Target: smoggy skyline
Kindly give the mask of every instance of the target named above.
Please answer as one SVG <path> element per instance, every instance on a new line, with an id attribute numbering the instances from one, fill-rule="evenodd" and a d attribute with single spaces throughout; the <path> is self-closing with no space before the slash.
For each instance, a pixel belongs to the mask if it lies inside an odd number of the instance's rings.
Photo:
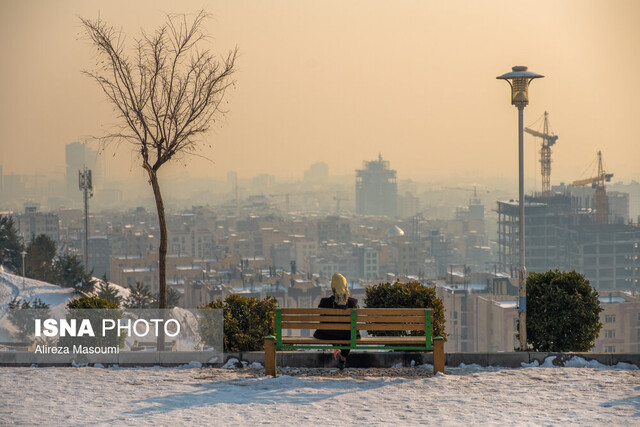
<path id="1" fill-rule="evenodd" d="M 548 110 L 552 131 L 560 137 L 552 152 L 551 185 L 591 176 L 590 166 L 600 149 L 613 181 L 640 179 L 640 105 L 640 81 L 635 77 L 640 67 L 640 3 L 636 1 L 541 1 L 536 3 L 505 1 L 306 1 L 302 0 L 173 2 L 163 1 L 3 1 L 0 5 L 0 50 L 5 54 L 0 73 L 0 161 L 4 174 L 61 174 L 64 170 L 64 145 L 104 134 L 116 122 L 110 106 L 95 83 L 80 72 L 95 65 L 91 47 L 83 36 L 78 17 L 100 18 L 124 31 L 130 44 L 142 28 L 150 32 L 163 22 L 165 13 L 190 13 L 204 7 L 213 16 L 207 25 L 213 48 L 221 55 L 237 46 L 239 50 L 235 87 L 227 95 L 229 113 L 203 138 L 201 154 L 211 161 L 193 157 L 162 172 L 167 176 L 188 172 L 191 176 L 224 179 L 230 169 L 245 177 L 266 173 L 285 179 L 300 179 L 310 164 L 320 161 L 330 164 L 330 175 L 348 175 L 381 153 L 401 179 L 423 180 L 462 177 L 517 177 L 517 110 L 510 105 L 508 84 L 494 78 L 521 64 L 546 77 L 531 83 L 529 105 L 525 110 L 525 126 L 530 126 Z M 140 178 L 143 174 L 129 146 L 122 144 L 116 154 L 109 148 L 105 158 L 107 178 Z M 540 188 L 539 139 L 525 135 L 526 186 Z"/>

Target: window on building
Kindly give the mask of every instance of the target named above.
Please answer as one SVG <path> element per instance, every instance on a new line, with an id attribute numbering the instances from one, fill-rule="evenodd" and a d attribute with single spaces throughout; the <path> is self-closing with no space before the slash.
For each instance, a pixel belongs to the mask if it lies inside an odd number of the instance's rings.
<path id="1" fill-rule="evenodd" d="M 615 353 L 616 351 L 616 346 L 605 346 L 604 351 L 606 353 Z"/>
<path id="2" fill-rule="evenodd" d="M 605 330 L 605 338 L 615 338 L 616 336 L 615 329 L 608 329 L 610 330 Z"/>
<path id="3" fill-rule="evenodd" d="M 616 315 L 614 314 L 612 315 L 605 315 L 605 323 L 615 323 L 616 321 Z"/>

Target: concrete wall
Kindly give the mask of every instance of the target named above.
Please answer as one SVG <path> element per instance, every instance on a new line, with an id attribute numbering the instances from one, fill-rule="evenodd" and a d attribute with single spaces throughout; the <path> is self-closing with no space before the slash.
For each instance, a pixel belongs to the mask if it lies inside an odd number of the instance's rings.
<path id="1" fill-rule="evenodd" d="M 75 363 L 92 365 L 98 362 L 106 366 L 117 364 L 122 367 L 141 366 L 174 366 L 186 364 L 195 361 L 208 366 L 219 367 L 231 358 L 250 363 L 257 362 L 264 365 L 264 352 L 225 353 L 221 356 L 206 352 L 122 352 L 112 355 L 76 355 Z M 541 365 L 548 356 L 555 356 L 554 365 L 563 366 L 564 362 L 575 356 L 581 357 L 588 361 L 595 360 L 605 365 L 612 366 L 620 362 L 632 364 L 640 367 L 640 354 L 606 353 L 557 353 L 535 352 L 501 352 L 497 353 L 445 353 L 445 366 L 456 367 L 461 364 L 499 367 L 518 368 L 524 363 L 531 363 L 537 360 Z M 361 368 L 375 367 L 388 368 L 399 364 L 403 366 L 419 365 L 433 362 L 433 352 L 395 352 L 353 351 L 349 357 L 348 367 Z M 337 366 L 330 351 L 300 351 L 298 352 L 276 352 L 277 367 L 296 367 L 319 368 Z M 42 355 L 24 351 L 14 351 L 10 352 L 0 352 L 0 366 L 70 366 L 71 363 L 66 355 Z"/>

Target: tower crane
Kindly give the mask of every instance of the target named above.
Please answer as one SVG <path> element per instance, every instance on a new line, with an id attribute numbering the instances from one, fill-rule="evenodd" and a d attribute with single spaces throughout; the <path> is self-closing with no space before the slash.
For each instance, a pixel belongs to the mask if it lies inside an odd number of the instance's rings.
<path id="1" fill-rule="evenodd" d="M 551 147 L 556 143 L 558 136 L 549 133 L 548 118 L 548 112 L 544 111 L 544 116 L 543 133 L 526 127 L 524 131 L 536 137 L 542 138 L 542 143 L 540 152 L 540 156 L 542 183 L 542 197 L 550 197 L 550 185 L 551 163 Z"/>
<path id="2" fill-rule="evenodd" d="M 573 186 L 582 186 L 590 184 L 595 188 L 595 202 L 596 222 L 599 224 L 603 224 L 607 222 L 608 205 L 605 187 L 605 182 L 609 182 L 613 176 L 613 173 L 607 173 L 604 169 L 602 159 L 601 151 L 597 151 L 597 163 L 598 161 L 597 170 L 597 176 L 580 180 L 573 181 Z"/>
<path id="3" fill-rule="evenodd" d="M 335 213 L 338 214 L 340 213 L 340 205 L 341 201 L 347 201 L 350 199 L 341 197 L 340 196 L 339 192 L 336 192 L 336 196 L 332 197 L 334 198 L 332 199 L 336 201 L 336 204 Z"/>

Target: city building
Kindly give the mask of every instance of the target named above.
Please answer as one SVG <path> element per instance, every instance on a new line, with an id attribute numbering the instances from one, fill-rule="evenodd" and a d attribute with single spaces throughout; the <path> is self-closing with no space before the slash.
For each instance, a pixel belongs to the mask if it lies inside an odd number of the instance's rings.
<path id="1" fill-rule="evenodd" d="M 329 167 L 326 163 L 322 162 L 318 162 L 311 165 L 308 170 L 304 171 L 304 182 L 308 184 L 321 184 L 327 182 L 329 175 Z"/>
<path id="2" fill-rule="evenodd" d="M 110 277 L 110 248 L 108 236 L 91 236 L 88 240 L 88 270 L 93 272 L 93 276 L 96 277 L 101 278 L 106 275 L 108 281 Z"/>
<path id="3" fill-rule="evenodd" d="M 208 258 L 213 256 L 215 244 L 213 231 L 206 229 L 187 226 L 179 229 L 168 229 L 168 253 L 174 254 L 187 255 L 198 258 Z"/>
<path id="4" fill-rule="evenodd" d="M 593 213 L 574 209 L 575 198 L 559 195 L 545 199 L 527 199 L 525 205 L 525 264 L 528 272 L 543 272 L 555 269 L 566 271 L 575 270 L 584 275 L 597 290 L 638 290 L 640 279 L 640 226 L 620 223 L 596 224 L 593 220 Z M 498 268 L 515 276 L 518 264 L 518 207 L 516 202 L 498 202 L 498 245 L 499 251 Z"/>
<path id="5" fill-rule="evenodd" d="M 566 235 L 560 240 L 566 242 L 566 248 L 561 255 L 565 260 L 564 270 L 574 269 L 586 276 L 592 286 L 599 290 L 638 290 L 640 283 L 640 227 L 636 226 L 620 224 L 591 224 L 581 226 L 571 227 L 566 230 Z"/>
<path id="6" fill-rule="evenodd" d="M 616 292 L 612 292 L 607 295 L 601 295 L 599 299 L 601 306 L 604 310 L 600 314 L 600 321 L 603 326 L 599 334 L 593 351 L 600 353 L 636 353 L 640 352 L 640 298 L 624 293 Z"/>
<path id="7" fill-rule="evenodd" d="M 46 213 L 40 212 L 37 204 L 26 204 L 24 213 L 14 217 L 15 225 L 19 235 L 22 237 L 25 244 L 29 242 L 32 237 L 36 237 L 42 234 L 48 235 L 57 245 L 60 240 L 60 222 L 58 216 L 53 213 Z"/>
<path id="8" fill-rule="evenodd" d="M 332 241 L 337 242 L 347 243 L 351 242 L 351 222 L 348 218 L 344 218 L 336 216 L 328 216 L 324 219 L 320 219 L 317 221 L 318 231 L 318 242 L 328 242 Z"/>
<path id="9" fill-rule="evenodd" d="M 396 171 L 389 168 L 389 162 L 382 159 L 380 154 L 378 160 L 364 162 L 364 169 L 356 170 L 356 213 L 364 215 L 376 215 L 394 217 L 397 215 L 397 206 L 398 200 Z"/>

